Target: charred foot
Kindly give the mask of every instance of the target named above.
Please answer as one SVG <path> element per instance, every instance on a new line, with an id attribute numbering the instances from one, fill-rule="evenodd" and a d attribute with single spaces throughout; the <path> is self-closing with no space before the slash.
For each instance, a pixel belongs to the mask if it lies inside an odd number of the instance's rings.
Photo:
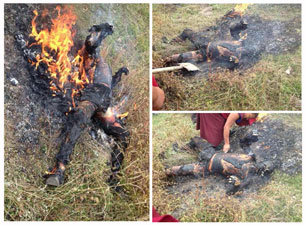
<path id="1" fill-rule="evenodd" d="M 45 179 L 46 177 L 46 184 L 50 186 L 54 186 L 57 187 L 63 184 L 64 182 L 64 174 L 65 170 L 63 166 L 62 165 L 60 166 L 55 166 L 51 171 L 49 170 L 44 176 Z"/>

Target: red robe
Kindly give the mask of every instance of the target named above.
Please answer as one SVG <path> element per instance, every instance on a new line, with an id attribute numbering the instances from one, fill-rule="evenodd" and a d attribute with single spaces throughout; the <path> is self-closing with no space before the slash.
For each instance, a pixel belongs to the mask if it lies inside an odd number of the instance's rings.
<path id="1" fill-rule="evenodd" d="M 196 129 L 201 131 L 200 132 L 200 137 L 206 140 L 211 144 L 216 147 L 217 146 L 222 142 L 224 138 L 223 135 L 224 126 L 228 117 L 230 113 L 199 113 L 201 114 L 197 114 L 197 124 Z M 242 126 L 248 126 L 252 124 L 252 123 L 256 121 L 256 119 L 245 119 L 244 117 L 245 113 L 239 113 L 239 118 L 236 122 L 237 125 Z"/>

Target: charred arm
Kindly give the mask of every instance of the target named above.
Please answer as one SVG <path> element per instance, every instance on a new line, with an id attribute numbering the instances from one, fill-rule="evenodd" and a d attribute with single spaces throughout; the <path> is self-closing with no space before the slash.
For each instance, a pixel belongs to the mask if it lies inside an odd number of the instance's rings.
<path id="1" fill-rule="evenodd" d="M 235 122 L 236 122 L 237 119 L 238 121 L 239 115 L 238 113 L 230 113 L 229 117 L 228 117 L 224 126 L 223 132 L 224 142 L 224 151 L 227 152 L 229 150 L 230 146 L 230 142 L 229 138 L 230 130 Z"/>

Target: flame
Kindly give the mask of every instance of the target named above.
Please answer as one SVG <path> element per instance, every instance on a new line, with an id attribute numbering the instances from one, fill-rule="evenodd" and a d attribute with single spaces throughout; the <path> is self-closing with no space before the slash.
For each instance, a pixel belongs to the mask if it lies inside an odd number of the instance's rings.
<path id="1" fill-rule="evenodd" d="M 261 122 L 262 122 L 266 119 L 268 114 L 266 113 L 259 113 L 257 117 L 256 121 Z"/>
<path id="2" fill-rule="evenodd" d="M 104 121 L 106 121 L 108 123 L 114 124 L 116 123 L 116 119 L 120 119 L 120 120 L 128 116 L 129 112 L 121 113 L 123 106 L 127 101 L 127 97 L 124 97 L 119 103 L 113 106 L 109 107 L 105 113 L 103 114 L 101 119 Z"/>
<path id="3" fill-rule="evenodd" d="M 252 5 L 250 4 L 239 4 L 241 5 L 236 5 L 234 9 L 234 13 L 235 12 L 240 14 L 240 16 L 244 15 L 245 10 L 247 9 L 249 5 Z"/>
<path id="4" fill-rule="evenodd" d="M 116 119 L 122 119 L 128 116 L 129 113 L 127 112 L 121 114 L 116 111 L 116 107 L 109 107 L 106 112 L 105 112 L 103 116 L 103 120 L 109 123 L 115 123 Z"/>
<path id="5" fill-rule="evenodd" d="M 122 114 L 117 114 L 117 116 L 116 117 L 120 119 L 122 119 L 128 116 L 128 114 L 130 113 L 126 112 Z"/>
<path id="6" fill-rule="evenodd" d="M 84 67 L 84 60 L 82 56 L 82 49 L 78 51 L 78 53 L 74 59 L 70 61 L 69 53 L 74 44 L 73 41 L 75 34 L 72 29 L 76 22 L 76 17 L 73 13 L 70 8 L 64 7 L 62 10 L 60 6 L 56 6 L 57 17 L 51 20 L 52 24 L 51 29 L 45 28 L 38 32 L 37 27 L 36 20 L 39 15 L 36 9 L 34 12 L 34 17 L 32 21 L 32 31 L 30 35 L 35 38 L 36 42 L 31 45 L 41 45 L 41 53 L 35 57 L 37 61 L 32 63 L 37 69 L 40 63 L 44 63 L 47 65 L 48 71 L 52 80 L 50 83 L 50 89 L 55 93 L 59 92 L 70 93 L 73 107 L 75 107 L 74 97 L 80 90 L 84 88 L 86 84 L 92 82 L 92 78 L 87 77 Z M 42 17 L 48 14 L 47 10 L 43 10 Z M 68 88 L 72 91 L 67 92 Z M 61 12 L 64 11 L 64 14 Z"/>

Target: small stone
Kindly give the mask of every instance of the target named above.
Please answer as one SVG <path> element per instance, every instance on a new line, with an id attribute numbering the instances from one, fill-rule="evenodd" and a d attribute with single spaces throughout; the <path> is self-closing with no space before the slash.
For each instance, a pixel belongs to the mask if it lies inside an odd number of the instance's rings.
<path id="1" fill-rule="evenodd" d="M 285 70 L 286 74 L 290 75 L 291 73 L 292 67 L 291 69 L 290 65 L 286 71 Z"/>
<path id="2" fill-rule="evenodd" d="M 14 79 L 16 78 L 11 78 L 10 81 L 12 85 L 17 86 L 19 84 L 18 80 Z"/>

